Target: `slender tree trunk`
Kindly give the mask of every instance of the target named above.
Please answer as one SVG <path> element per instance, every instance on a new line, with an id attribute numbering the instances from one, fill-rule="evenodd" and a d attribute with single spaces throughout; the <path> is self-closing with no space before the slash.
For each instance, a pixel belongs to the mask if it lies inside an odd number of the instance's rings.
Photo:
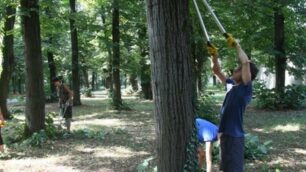
<path id="1" fill-rule="evenodd" d="M 16 77 L 14 76 L 12 76 L 12 84 L 13 90 L 13 94 L 16 94 L 17 92 L 17 88 L 16 90 L 17 84 Z"/>
<path id="2" fill-rule="evenodd" d="M 138 83 L 137 76 L 133 74 L 129 76 L 129 81 L 131 85 L 134 92 L 138 91 L 139 87 L 138 89 Z"/>
<path id="3" fill-rule="evenodd" d="M 18 92 L 20 95 L 24 93 L 23 84 L 24 84 L 20 76 L 18 78 Z"/>
<path id="4" fill-rule="evenodd" d="M 142 85 L 141 86 L 144 97 L 144 99 L 148 100 L 152 100 L 153 98 L 153 96 L 151 84 L 152 83 L 144 82 L 140 84 Z"/>
<path id="5" fill-rule="evenodd" d="M 203 76 L 202 78 L 203 70 L 204 58 L 203 56 L 204 52 L 203 54 L 199 55 L 201 54 L 196 55 L 198 56 L 196 57 L 198 62 L 197 63 L 197 86 L 198 90 L 200 94 L 203 90 Z M 201 49 L 200 51 L 202 51 Z M 201 46 L 202 48 L 202 45 Z"/>
<path id="6" fill-rule="evenodd" d="M 89 78 L 87 69 L 85 69 L 87 68 L 83 66 L 82 69 L 84 80 L 84 84 L 86 88 L 90 88 Z"/>
<path id="7" fill-rule="evenodd" d="M 90 85 L 88 71 L 88 67 L 87 67 L 85 58 L 82 56 L 81 59 L 81 70 L 83 74 L 84 84 L 86 88 L 90 88 Z"/>
<path id="8" fill-rule="evenodd" d="M 191 54 L 190 40 L 189 18 L 189 10 L 188 0 L 146 0 L 147 3 L 148 23 L 150 41 L 153 91 L 155 107 L 156 126 L 157 136 L 157 151 L 158 155 L 157 166 L 159 172 L 170 172 L 197 171 L 197 162 L 196 143 L 193 142 L 194 138 L 194 88 L 194 81 L 192 68 L 193 62 Z"/>
<path id="9" fill-rule="evenodd" d="M 22 15 L 22 25 L 25 47 L 26 81 L 26 111 L 25 109 L 26 117 L 26 124 L 25 133 L 30 135 L 35 132 L 39 131 L 45 127 L 44 123 L 45 121 L 45 101 L 43 75 L 43 67 L 41 47 L 40 26 L 39 15 L 39 11 L 38 0 L 21 0 L 21 8 L 29 11 L 28 15 Z"/>
<path id="10" fill-rule="evenodd" d="M 194 50 L 196 51 L 195 54 L 196 64 L 195 62 L 196 67 L 195 67 L 197 79 L 197 90 L 199 95 L 203 90 L 203 77 L 202 79 L 203 67 L 204 59 L 203 54 L 205 54 L 205 52 L 203 52 L 202 44 L 198 45 L 197 44 L 195 45 L 198 50 Z"/>
<path id="11" fill-rule="evenodd" d="M 147 45 L 140 41 L 139 46 L 141 50 L 141 54 L 140 54 L 142 58 L 141 57 L 140 64 L 141 64 L 140 81 L 141 88 L 144 98 L 144 99 L 151 100 L 153 99 L 152 87 L 151 78 L 151 72 L 150 65 L 146 63 L 147 59 L 147 57 L 149 54 Z M 147 36 L 147 31 L 146 27 L 142 27 L 144 28 L 139 29 L 138 36 L 139 34 L 139 38 L 142 38 Z"/>
<path id="12" fill-rule="evenodd" d="M 56 88 L 52 81 L 53 78 L 56 77 L 56 67 L 54 59 L 54 54 L 52 48 L 49 48 L 53 46 L 53 36 L 52 34 L 48 34 L 48 41 L 49 47 L 47 51 L 47 56 L 49 71 L 49 81 L 51 94 L 50 96 L 50 100 L 48 101 L 55 102 L 57 99 L 57 93 Z M 53 18 L 52 14 L 50 13 L 50 9 L 48 6 L 45 10 L 46 13 L 48 17 L 48 19 L 52 20 Z M 52 0 L 49 2 L 53 3 L 53 1 Z"/>
<path id="13" fill-rule="evenodd" d="M 113 44 L 112 51 L 113 49 L 112 69 L 113 91 L 112 100 L 113 98 L 113 104 L 116 109 L 119 109 L 122 105 L 121 92 L 120 73 L 120 39 L 119 20 L 119 1 L 117 0 L 113 0 L 113 4 L 112 21 L 112 36 Z"/>
<path id="14" fill-rule="evenodd" d="M 203 83 L 202 76 L 201 74 L 200 74 L 198 74 L 197 83 L 197 87 L 199 92 L 203 91 L 203 84 L 202 81 Z"/>
<path id="15" fill-rule="evenodd" d="M 91 83 L 91 87 L 93 91 L 96 90 L 96 72 L 92 71 L 92 78 Z"/>
<path id="16" fill-rule="evenodd" d="M 78 40 L 77 29 L 75 23 L 74 15 L 76 12 L 76 0 L 69 0 L 71 13 L 70 22 L 71 39 L 72 57 L 72 86 L 74 94 L 73 100 L 73 104 L 74 106 L 78 106 L 81 105 L 80 92 L 80 83 L 79 64 Z"/>
<path id="17" fill-rule="evenodd" d="M 106 40 L 108 56 L 108 75 L 105 82 L 105 86 L 108 90 L 109 88 L 110 95 L 114 94 L 113 93 L 113 82 L 112 75 L 113 71 L 112 62 L 112 49 L 108 46 L 110 43 L 110 41 L 107 35 L 108 35 L 107 30 L 108 29 L 104 29 L 104 40 Z M 105 25 L 106 23 L 106 19 L 104 14 L 102 14 L 101 17 L 102 21 L 102 25 Z"/>
<path id="18" fill-rule="evenodd" d="M 151 79 L 151 74 L 150 65 L 146 64 L 145 53 L 144 51 L 142 54 L 142 56 L 143 58 L 140 63 L 141 63 L 141 71 L 140 76 L 141 84 L 140 82 L 142 92 L 144 97 L 144 99 L 148 100 L 152 100 L 153 98 L 152 88 Z"/>
<path id="19" fill-rule="evenodd" d="M 285 75 L 287 58 L 286 57 L 284 48 L 285 36 L 285 27 L 284 22 L 285 18 L 283 13 L 282 13 L 281 9 L 275 8 L 274 11 L 274 15 L 275 35 L 275 49 L 277 52 L 277 54 L 275 55 L 275 59 L 276 79 L 276 83 L 275 87 L 277 91 L 281 93 L 284 91 L 285 83 Z"/>
<path id="20" fill-rule="evenodd" d="M 213 84 L 214 86 L 217 85 L 217 80 L 215 75 L 213 75 Z"/>
<path id="21" fill-rule="evenodd" d="M 49 73 L 49 79 L 51 94 L 50 98 L 52 102 L 56 101 L 57 97 L 57 93 L 55 85 L 52 82 L 52 80 L 55 76 L 56 78 L 56 67 L 54 59 L 54 55 L 52 51 L 48 51 L 47 54 L 48 61 Z M 49 41 L 50 45 L 52 45 L 52 41 L 51 37 Z"/>
<path id="22" fill-rule="evenodd" d="M 12 6 L 7 6 L 6 9 L 6 13 L 4 27 L 4 31 L 3 46 L 2 50 L 3 54 L 2 71 L 0 78 L 0 105 L 1 111 L 5 119 L 10 119 L 11 115 L 7 107 L 7 100 L 9 92 L 9 85 L 14 68 L 15 64 L 14 49 L 14 35 L 10 33 L 14 28 L 15 20 L 16 8 Z"/>

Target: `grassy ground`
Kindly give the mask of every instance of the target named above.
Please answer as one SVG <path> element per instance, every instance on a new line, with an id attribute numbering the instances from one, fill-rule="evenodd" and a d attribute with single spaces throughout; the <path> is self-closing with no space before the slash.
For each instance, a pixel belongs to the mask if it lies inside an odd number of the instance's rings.
<path id="1" fill-rule="evenodd" d="M 306 125 L 305 127 L 306 119 L 306 110 L 295 111 L 279 112 L 273 112 L 261 111 L 249 109 L 245 118 L 246 131 L 254 134 L 259 136 L 261 140 L 273 140 L 273 148 L 270 153 L 267 159 L 263 162 L 255 162 L 247 164 L 247 168 L 252 169 L 256 169 L 256 171 L 260 171 L 262 167 L 267 166 L 271 169 L 280 169 L 280 171 L 292 172 L 296 172 L 300 171 L 305 172 L 306 170 Z"/>
<path id="2" fill-rule="evenodd" d="M 115 111 L 110 108 L 108 99 L 102 94 L 94 98 L 87 98 L 82 100 L 84 106 L 74 108 L 74 119 L 72 130 L 77 130 L 85 128 L 98 131 L 102 129 L 105 133 L 105 138 L 101 141 L 94 139 L 78 139 L 73 137 L 49 141 L 41 148 L 16 149 L 9 147 L 9 155 L 0 160 L 0 169 L 4 169 L 5 172 L 24 171 L 28 172 L 45 171 L 62 171 L 73 172 L 77 171 L 88 172 L 94 171 L 109 172 L 123 172 L 136 171 L 136 167 L 145 159 L 154 155 L 155 143 L 155 139 L 154 118 L 152 113 L 153 105 L 152 101 L 145 101 L 125 96 L 124 101 L 134 110 L 126 111 Z M 264 141 L 269 140 L 273 140 L 273 148 L 266 159 L 262 161 L 250 161 L 246 163 L 246 171 L 253 172 L 264 172 L 270 170 L 274 172 L 277 168 L 282 172 L 306 172 L 306 146 L 305 142 L 306 130 L 305 124 L 306 120 L 306 110 L 282 112 L 275 112 L 259 111 L 249 107 L 245 117 L 245 123 L 246 131 L 259 136 L 260 140 Z M 58 112 L 56 104 L 47 104 L 46 110 Z M 19 122 L 24 121 L 22 113 L 17 116 Z M 217 99 L 222 100 L 222 94 L 218 95 Z M 21 105 L 20 107 L 15 107 L 23 110 Z"/>

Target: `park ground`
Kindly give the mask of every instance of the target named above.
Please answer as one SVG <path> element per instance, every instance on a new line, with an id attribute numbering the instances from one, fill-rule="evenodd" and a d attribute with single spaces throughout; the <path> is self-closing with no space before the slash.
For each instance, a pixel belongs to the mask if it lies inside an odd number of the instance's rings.
<path id="1" fill-rule="evenodd" d="M 27 148 L 22 151 L 10 147 L 8 155 L 0 158 L 0 168 L 7 172 L 56 172 L 130 172 L 137 171 L 137 165 L 141 164 L 147 158 L 154 157 L 155 141 L 156 136 L 155 132 L 153 110 L 153 102 L 144 100 L 126 95 L 124 97 L 124 102 L 133 109 L 126 111 L 116 111 L 111 109 L 110 102 L 106 93 L 100 92 L 96 92 L 94 98 L 82 98 L 83 105 L 79 107 L 74 108 L 74 118 L 72 130 L 91 129 L 89 130 L 103 131 L 104 135 L 103 139 L 99 140 L 95 139 L 83 139 L 71 137 L 49 141 L 41 148 Z M 247 132 L 258 136 L 262 142 L 272 140 L 272 149 L 264 160 L 252 161 L 246 161 L 246 172 L 264 172 L 268 171 L 293 172 L 306 172 L 306 110 L 288 111 L 269 111 L 257 110 L 253 107 L 249 107 L 245 116 L 245 128 Z M 47 112 L 58 112 L 57 104 L 47 104 L 46 109 Z M 20 113 L 16 118 L 22 120 L 24 114 Z M 23 106 L 15 106 L 14 108 L 23 108 Z"/>

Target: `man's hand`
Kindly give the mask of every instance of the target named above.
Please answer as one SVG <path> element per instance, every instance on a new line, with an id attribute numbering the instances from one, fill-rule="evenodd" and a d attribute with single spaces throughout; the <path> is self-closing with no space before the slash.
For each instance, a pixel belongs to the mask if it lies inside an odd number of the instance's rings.
<path id="1" fill-rule="evenodd" d="M 4 117 L 3 116 L 0 110 L 0 128 L 4 127 L 5 125 Z"/>
<path id="2" fill-rule="evenodd" d="M 232 35 L 233 34 L 226 33 L 227 44 L 231 47 L 235 48 L 237 44 L 237 43 L 235 39 Z"/>
<path id="3" fill-rule="evenodd" d="M 208 53 L 210 56 L 215 57 L 218 55 L 218 50 L 213 44 L 209 43 L 208 43 L 207 47 Z"/>
<path id="4" fill-rule="evenodd" d="M 5 126 L 6 122 L 4 120 L 0 120 L 0 128 L 3 128 Z"/>

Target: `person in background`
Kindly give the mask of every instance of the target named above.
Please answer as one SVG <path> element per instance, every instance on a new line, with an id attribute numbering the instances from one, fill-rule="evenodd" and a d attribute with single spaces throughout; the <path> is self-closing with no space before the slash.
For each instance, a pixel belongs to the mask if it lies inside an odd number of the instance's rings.
<path id="1" fill-rule="evenodd" d="M 60 77 L 56 77 L 52 79 L 53 84 L 55 85 L 57 89 L 57 93 L 59 98 L 59 104 L 60 112 L 61 116 L 65 119 L 65 125 L 67 129 L 67 132 L 70 133 L 71 124 L 72 118 L 72 113 L 73 97 L 73 93 L 69 88 L 67 85 L 63 84 L 61 79 Z"/>
<path id="2" fill-rule="evenodd" d="M 199 142 L 201 143 L 205 143 L 205 152 L 203 149 L 202 145 L 199 145 L 198 147 L 199 167 L 200 172 L 202 170 L 204 161 L 206 158 L 206 172 L 212 172 L 212 158 L 213 142 L 217 141 L 218 139 L 218 127 L 212 123 L 206 120 L 200 118 L 196 118 L 197 137 Z"/>
<path id="3" fill-rule="evenodd" d="M 0 153 L 3 153 L 4 151 L 3 143 L 4 145 L 1 132 L 1 128 L 4 127 L 5 124 L 3 114 L 2 116 L 1 108 L 0 111 Z"/>

